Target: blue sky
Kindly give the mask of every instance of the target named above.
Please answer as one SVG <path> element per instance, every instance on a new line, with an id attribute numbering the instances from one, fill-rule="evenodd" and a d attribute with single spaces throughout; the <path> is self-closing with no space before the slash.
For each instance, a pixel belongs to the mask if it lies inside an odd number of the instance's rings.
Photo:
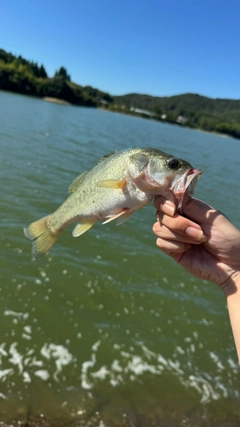
<path id="1" fill-rule="evenodd" d="M 0 32 L 0 47 L 12 53 L 44 65 L 49 76 L 53 76 L 54 72 L 62 65 L 66 67 L 73 81 L 82 85 L 89 85 L 116 95 L 134 92 L 162 96 L 167 96 L 190 92 L 212 97 L 240 99 L 240 0 L 234 0 L 96 0 L 22 0 L 6 1 L 0 0 L 1 19 Z"/>

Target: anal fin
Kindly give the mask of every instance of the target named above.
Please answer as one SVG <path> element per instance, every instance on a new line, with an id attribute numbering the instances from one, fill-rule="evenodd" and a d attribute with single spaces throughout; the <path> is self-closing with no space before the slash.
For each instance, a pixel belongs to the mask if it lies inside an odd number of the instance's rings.
<path id="1" fill-rule="evenodd" d="M 76 225 L 72 233 L 73 237 L 77 237 L 83 234 L 87 231 L 94 225 L 96 221 L 89 222 L 85 221 L 80 221 L 79 224 Z"/>

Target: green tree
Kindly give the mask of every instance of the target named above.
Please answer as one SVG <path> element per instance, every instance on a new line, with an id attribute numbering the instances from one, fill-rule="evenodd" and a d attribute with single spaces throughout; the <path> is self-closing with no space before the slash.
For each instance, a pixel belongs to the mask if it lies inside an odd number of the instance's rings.
<path id="1" fill-rule="evenodd" d="M 67 71 L 68 70 L 64 67 L 62 65 L 59 69 L 59 70 L 56 71 L 54 77 L 63 77 L 65 80 L 70 81 L 71 81 L 71 78 Z"/>

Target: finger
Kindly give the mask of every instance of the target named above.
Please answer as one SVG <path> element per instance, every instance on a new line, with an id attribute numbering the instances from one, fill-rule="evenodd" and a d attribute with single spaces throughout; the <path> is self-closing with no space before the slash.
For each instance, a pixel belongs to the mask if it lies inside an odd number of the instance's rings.
<path id="1" fill-rule="evenodd" d="M 185 193 L 183 201 L 182 211 L 185 217 L 190 218 L 193 222 L 198 223 L 202 223 L 205 219 L 208 220 L 210 216 L 215 216 L 218 212 L 209 205 L 202 201 L 191 197 Z M 168 200 L 162 196 L 157 196 L 155 200 L 154 204 L 157 209 L 164 214 L 168 215 L 172 217 L 176 214 L 176 206 L 172 201 Z"/>
<path id="2" fill-rule="evenodd" d="M 202 201 L 194 198 L 192 198 L 186 194 L 184 197 L 183 203 L 182 210 L 184 214 L 187 218 L 191 218 L 192 221 L 198 223 L 203 223 L 206 219 L 207 221 L 209 220 L 209 216 L 216 215 L 217 211 L 209 205 Z"/>
<path id="3" fill-rule="evenodd" d="M 170 228 L 172 227 L 181 234 L 186 235 L 189 237 L 202 241 L 207 240 L 203 236 L 203 232 L 199 232 L 199 230 L 202 230 L 199 224 L 196 223 L 177 213 L 176 212 L 176 207 L 173 202 L 170 201 L 159 195 L 155 200 L 155 206 L 159 208 L 157 214 L 159 221 L 165 224 Z M 186 204 L 188 207 L 188 209 L 195 209 L 194 205 L 199 203 L 207 206 L 206 204 L 195 199 L 189 198 L 191 197 L 186 196 L 187 198 Z M 169 216 L 170 218 L 174 218 L 174 222 L 167 221 L 166 216 Z"/>
<path id="4" fill-rule="evenodd" d="M 159 237 L 166 240 L 173 241 L 177 241 L 185 243 L 194 244 L 201 244 L 203 240 L 198 238 L 199 230 L 193 229 L 191 237 L 185 233 L 183 234 L 176 232 L 171 229 L 167 228 L 166 226 L 159 222 L 156 222 L 153 226 L 153 232 Z"/>
<path id="5" fill-rule="evenodd" d="M 157 246 L 165 253 L 170 256 L 174 257 L 177 254 L 182 254 L 191 248 L 192 245 L 187 243 L 181 242 L 176 242 L 170 241 L 160 238 L 159 237 L 156 241 Z"/>
<path id="6" fill-rule="evenodd" d="M 176 208 L 175 204 L 171 201 L 166 199 L 162 196 L 159 196 L 155 198 L 154 204 L 157 209 L 163 213 L 172 217 L 175 213 L 176 212 Z"/>
<path id="7" fill-rule="evenodd" d="M 185 229 L 189 227 L 193 227 L 197 229 L 197 230 L 201 230 L 201 226 L 200 225 L 185 217 L 177 213 L 173 217 L 169 217 L 169 216 L 164 214 L 161 212 L 157 211 L 157 217 L 160 223 L 171 229 L 180 233 L 180 234 L 185 232 Z"/>
<path id="8" fill-rule="evenodd" d="M 185 236 L 190 237 L 190 238 L 198 241 L 203 242 L 207 240 L 199 224 L 197 224 L 190 220 L 178 214 L 175 214 L 174 217 L 170 217 L 167 215 L 165 215 L 160 212 L 158 212 L 158 214 L 159 222 L 174 233 Z"/>

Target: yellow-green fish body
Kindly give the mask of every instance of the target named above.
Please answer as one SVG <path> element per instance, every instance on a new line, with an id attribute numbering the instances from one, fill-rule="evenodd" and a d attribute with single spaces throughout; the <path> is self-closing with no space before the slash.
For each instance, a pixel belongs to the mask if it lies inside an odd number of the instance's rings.
<path id="1" fill-rule="evenodd" d="M 186 161 L 178 159 L 159 150 L 150 148 L 134 148 L 106 156 L 94 168 L 75 179 L 69 189 L 72 194 L 68 198 L 54 213 L 31 224 L 24 229 L 25 235 L 33 241 L 33 258 L 39 258 L 47 252 L 55 242 L 63 229 L 74 222 L 78 222 L 73 231 L 73 236 L 77 237 L 84 233 L 98 221 L 105 223 L 117 219 L 118 225 L 125 221 L 138 209 L 146 205 L 157 195 L 162 195 L 180 205 L 185 191 L 193 191 L 197 180 L 202 171 L 195 169 Z"/>

